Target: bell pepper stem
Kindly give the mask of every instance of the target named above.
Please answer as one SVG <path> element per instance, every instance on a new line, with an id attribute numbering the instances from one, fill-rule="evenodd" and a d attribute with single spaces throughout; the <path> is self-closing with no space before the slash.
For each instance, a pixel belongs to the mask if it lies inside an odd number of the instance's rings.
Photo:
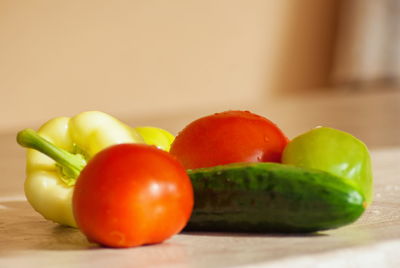
<path id="1" fill-rule="evenodd" d="M 35 131 L 32 129 L 24 129 L 17 134 L 17 142 L 23 147 L 34 149 L 46 155 L 51 158 L 58 163 L 69 177 L 76 179 L 79 175 L 82 169 L 86 166 L 86 162 L 81 156 L 72 154 L 48 141 L 42 137 Z"/>

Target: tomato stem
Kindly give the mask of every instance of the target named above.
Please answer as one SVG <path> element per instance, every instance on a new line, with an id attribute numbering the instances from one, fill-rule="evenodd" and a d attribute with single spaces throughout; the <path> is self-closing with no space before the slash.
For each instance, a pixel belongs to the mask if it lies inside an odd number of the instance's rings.
<path id="1" fill-rule="evenodd" d="M 51 158 L 55 161 L 62 167 L 62 171 L 70 178 L 76 179 L 79 175 L 82 169 L 86 166 L 86 162 L 81 155 L 75 155 L 63 149 L 58 147 L 52 143 L 40 136 L 37 132 L 32 129 L 24 129 L 17 134 L 17 142 L 23 147 L 34 149 L 46 155 Z"/>

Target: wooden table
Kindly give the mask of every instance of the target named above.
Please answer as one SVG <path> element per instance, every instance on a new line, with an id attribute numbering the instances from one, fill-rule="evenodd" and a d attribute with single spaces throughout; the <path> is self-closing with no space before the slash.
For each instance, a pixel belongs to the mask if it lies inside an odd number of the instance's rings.
<path id="1" fill-rule="evenodd" d="M 13 133 L 3 133 L 0 137 L 0 168 L 2 173 L 0 180 L 0 267 L 208 267 L 400 267 L 400 164 L 400 93 L 396 91 L 359 95 L 337 94 L 321 96 L 296 98 L 281 100 L 272 104 L 255 103 L 249 108 L 265 115 L 274 110 L 275 122 L 279 122 L 291 137 L 315 124 L 323 124 L 343 129 L 362 137 L 371 148 L 375 182 L 375 200 L 362 217 L 354 224 L 338 229 L 311 235 L 267 235 L 215 233 L 185 233 L 177 235 L 162 244 L 129 249 L 114 249 L 102 248 L 88 242 L 78 230 L 59 226 L 45 220 L 32 209 L 23 196 L 24 162 L 24 151 L 16 146 Z M 171 128 L 174 132 L 205 111 L 195 111 L 179 114 L 164 115 L 158 118 L 149 118 L 147 122 Z M 126 121 L 143 124 L 145 120 L 132 117 Z"/>

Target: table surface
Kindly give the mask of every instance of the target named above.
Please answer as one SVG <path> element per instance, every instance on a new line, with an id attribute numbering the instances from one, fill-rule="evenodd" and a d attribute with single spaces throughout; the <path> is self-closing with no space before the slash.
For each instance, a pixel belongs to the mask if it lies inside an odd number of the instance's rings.
<path id="1" fill-rule="evenodd" d="M 307 98 L 286 99 L 269 106 L 284 113 L 277 117 L 291 137 L 315 124 L 322 124 L 340 128 L 356 134 L 365 141 L 371 149 L 375 187 L 374 202 L 357 222 L 341 228 L 310 235 L 294 235 L 210 233 L 182 233 L 161 244 L 128 249 L 115 249 L 103 248 L 88 242 L 78 230 L 59 226 L 43 219 L 30 206 L 26 201 L 23 194 L 24 166 L 24 152 L 15 145 L 15 133 L 4 133 L 0 135 L 0 145 L 3 149 L 0 155 L 0 167 L 2 172 L 0 194 L 0 267 L 147 267 L 334 267 L 400 267 L 400 259 L 397 255 L 400 250 L 400 91 L 363 94 L 359 95 L 337 94 Z M 162 117 L 148 119 L 149 124 L 168 126 L 176 131 L 189 121 L 195 119 L 201 111 L 194 111 L 182 114 L 166 115 Z M 251 108 L 262 114 L 270 112 L 262 103 L 254 103 Z M 296 111 L 301 111 L 303 120 L 286 115 Z M 144 122 L 132 116 L 127 122 Z"/>

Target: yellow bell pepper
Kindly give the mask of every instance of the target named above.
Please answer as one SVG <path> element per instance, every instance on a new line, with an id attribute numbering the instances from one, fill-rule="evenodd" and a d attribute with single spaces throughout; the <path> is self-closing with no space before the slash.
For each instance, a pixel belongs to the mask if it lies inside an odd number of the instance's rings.
<path id="1" fill-rule="evenodd" d="M 165 130 L 160 128 L 146 126 L 144 127 L 138 127 L 134 128 L 143 138 L 146 144 L 153 145 L 154 145 L 160 149 L 167 151 L 169 151 L 172 143 L 173 142 L 175 137 L 172 134 Z"/>
<path id="2" fill-rule="evenodd" d="M 33 208 L 47 219 L 63 225 L 76 227 L 72 209 L 72 197 L 75 181 L 86 162 L 98 152 L 111 145 L 122 143 L 145 143 L 146 140 L 162 149 L 170 147 L 163 138 L 158 144 L 157 139 L 147 138 L 144 132 L 135 130 L 110 115 L 96 111 L 81 113 L 71 118 L 65 117 L 54 118 L 46 123 L 36 132 L 32 130 L 24 130 L 18 133 L 17 140 L 19 144 L 25 147 L 32 148 L 27 150 L 26 178 L 24 188 L 27 199 Z M 154 133 L 165 131 L 154 127 L 153 128 Z M 72 165 L 62 161 L 67 157 Z M 143 138 L 140 132 L 144 134 Z"/>

